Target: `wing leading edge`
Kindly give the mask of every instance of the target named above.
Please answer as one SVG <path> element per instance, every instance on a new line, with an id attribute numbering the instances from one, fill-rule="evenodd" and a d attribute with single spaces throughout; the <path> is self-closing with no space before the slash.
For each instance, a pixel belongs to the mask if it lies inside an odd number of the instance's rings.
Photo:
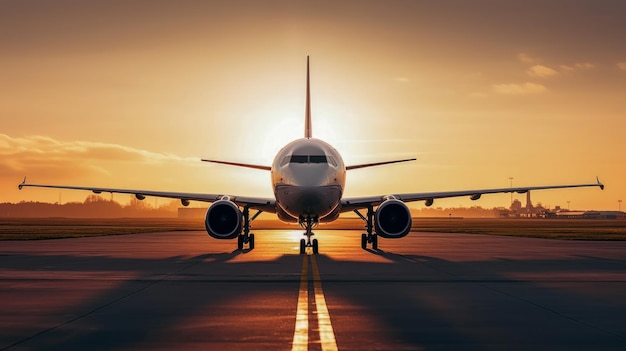
<path id="1" fill-rule="evenodd" d="M 189 193 L 181 192 L 169 192 L 146 190 L 111 188 L 76 186 L 37 184 L 27 183 L 25 178 L 18 186 L 20 190 L 25 187 L 31 187 L 90 191 L 97 194 L 105 192 L 110 193 L 129 194 L 134 195 L 137 199 L 142 200 L 147 196 L 175 199 L 180 200 L 182 205 L 188 205 L 189 201 L 214 202 L 227 197 L 239 206 L 247 206 L 254 209 L 258 209 L 265 212 L 276 213 L 274 198 L 264 198 L 237 196 L 222 194 Z"/>
<path id="2" fill-rule="evenodd" d="M 473 200 L 478 200 L 483 194 L 506 193 L 518 193 L 522 194 L 532 190 L 560 189 L 565 188 L 598 187 L 604 191 L 604 186 L 596 176 L 596 183 L 580 184 L 558 185 L 523 187 L 498 188 L 490 189 L 468 190 L 440 192 L 409 193 L 403 194 L 396 194 L 380 196 L 359 197 L 345 198 L 342 201 L 342 212 L 346 212 L 371 206 L 377 206 L 391 196 L 399 200 L 406 202 L 425 201 L 427 205 L 431 205 L 435 199 L 468 196 Z"/>
<path id="3" fill-rule="evenodd" d="M 355 165 L 351 165 L 346 167 L 346 170 L 360 169 L 363 168 L 385 165 L 397 163 L 407 162 L 416 160 L 416 158 L 410 158 L 412 159 L 408 159 L 396 160 L 379 162 L 363 164 Z"/>
<path id="4" fill-rule="evenodd" d="M 263 170 L 269 171 L 272 170 L 270 166 L 259 165 L 253 164 L 241 163 L 226 161 L 215 160 L 205 159 L 201 159 L 201 161 L 206 162 L 229 165 L 234 166 L 249 168 Z"/>

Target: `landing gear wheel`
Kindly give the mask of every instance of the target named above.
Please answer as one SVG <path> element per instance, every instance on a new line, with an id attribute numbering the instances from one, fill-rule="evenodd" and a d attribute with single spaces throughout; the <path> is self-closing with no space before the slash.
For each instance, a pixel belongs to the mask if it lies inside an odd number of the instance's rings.
<path id="1" fill-rule="evenodd" d="M 238 239 L 237 247 L 239 250 L 243 250 L 244 241 L 244 237 L 243 235 L 239 235 L 237 239 Z"/>
<path id="2" fill-rule="evenodd" d="M 372 247 L 373 250 L 378 250 L 378 236 L 377 234 L 373 234 L 371 239 Z"/>
<path id="3" fill-rule="evenodd" d="M 239 250 L 243 250 L 245 244 L 247 247 L 247 251 L 253 250 L 255 245 L 255 238 L 253 233 L 250 233 L 251 226 L 251 222 L 261 214 L 263 210 L 259 210 L 250 218 L 250 209 L 249 205 L 245 205 L 243 209 L 243 234 L 238 235 L 238 246 L 237 246 Z"/>
<path id="4" fill-rule="evenodd" d="M 254 248 L 255 242 L 255 235 L 253 234 L 249 234 L 248 244 L 249 250 L 255 249 Z"/>
<path id="5" fill-rule="evenodd" d="M 366 234 L 362 234 L 361 237 L 361 248 L 365 250 L 367 247 L 367 236 Z"/>
<path id="6" fill-rule="evenodd" d="M 300 254 L 305 254 L 306 247 L 306 243 L 305 239 L 301 239 L 300 242 Z"/>
<path id="7" fill-rule="evenodd" d="M 312 242 L 312 246 L 313 254 L 318 254 L 318 250 L 319 246 L 318 245 L 318 241 L 317 239 L 313 239 Z"/>

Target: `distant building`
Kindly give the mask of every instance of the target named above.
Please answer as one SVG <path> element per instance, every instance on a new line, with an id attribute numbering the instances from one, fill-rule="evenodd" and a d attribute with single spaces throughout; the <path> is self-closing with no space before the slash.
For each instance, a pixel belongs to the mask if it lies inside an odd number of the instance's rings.
<path id="1" fill-rule="evenodd" d="M 512 203 L 510 207 L 511 210 L 514 215 L 519 216 L 520 211 L 521 213 L 522 205 L 520 200 L 515 199 Z"/>
<path id="2" fill-rule="evenodd" d="M 534 207 L 531 200 L 531 193 L 529 190 L 526 194 L 526 203 L 523 207 L 520 200 L 515 199 L 512 203 L 510 208 L 510 212 L 500 211 L 500 217 L 506 217 L 510 216 L 519 217 L 529 217 L 527 218 L 536 217 L 545 217 L 546 209 L 539 203 Z"/>
<path id="3" fill-rule="evenodd" d="M 622 219 L 622 220 L 626 219 L 626 213 L 621 211 L 561 211 L 557 212 L 547 212 L 546 214 L 548 218 L 569 219 Z"/>

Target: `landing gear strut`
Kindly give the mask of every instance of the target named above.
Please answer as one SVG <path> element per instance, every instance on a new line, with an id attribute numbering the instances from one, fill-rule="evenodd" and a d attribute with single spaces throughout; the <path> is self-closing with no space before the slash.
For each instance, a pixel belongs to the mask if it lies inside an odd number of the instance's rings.
<path id="1" fill-rule="evenodd" d="M 373 206 L 369 205 L 367 209 L 367 217 L 360 213 L 359 210 L 353 210 L 357 215 L 366 222 L 366 229 L 367 233 L 363 233 L 361 236 L 361 249 L 367 249 L 367 245 L 370 244 L 373 250 L 378 250 L 378 235 L 373 233 L 373 221 L 374 215 Z"/>
<path id="2" fill-rule="evenodd" d="M 247 245 L 249 250 L 254 249 L 255 241 L 255 236 L 252 232 L 250 234 L 251 222 L 259 216 L 263 211 L 259 210 L 250 218 L 250 210 L 248 206 L 245 206 L 243 210 L 243 216 L 244 220 L 243 233 L 238 236 L 238 244 L 237 248 L 240 250 L 243 250 L 245 245 Z"/>
<path id="3" fill-rule="evenodd" d="M 304 254 L 307 247 L 311 247 L 313 254 L 318 254 L 319 250 L 318 240 L 316 239 L 311 240 L 311 238 L 314 234 L 311 230 L 319 224 L 319 223 L 317 218 L 308 217 L 304 218 L 300 218 L 299 222 L 302 228 L 305 229 L 305 233 L 303 235 L 307 237 L 300 240 L 300 254 Z"/>

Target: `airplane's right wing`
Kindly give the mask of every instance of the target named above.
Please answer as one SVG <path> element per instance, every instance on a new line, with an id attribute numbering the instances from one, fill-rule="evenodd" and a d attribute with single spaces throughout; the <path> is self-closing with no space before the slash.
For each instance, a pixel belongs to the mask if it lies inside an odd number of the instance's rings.
<path id="1" fill-rule="evenodd" d="M 559 185 L 520 187 L 485 189 L 453 191 L 416 193 L 395 194 L 380 196 L 374 196 L 343 198 L 341 211 L 346 212 L 379 205 L 387 199 L 392 197 L 396 199 L 404 202 L 425 201 L 427 205 L 431 205 L 435 199 L 457 197 L 468 196 L 473 200 L 478 200 L 483 194 L 506 193 L 518 193 L 522 194 L 532 190 L 538 190 L 587 187 L 598 187 L 603 190 L 604 186 L 596 176 L 596 183 L 581 184 Z"/>
<path id="2" fill-rule="evenodd" d="M 244 163 L 240 163 L 227 161 L 215 160 L 205 159 L 201 159 L 201 161 L 206 162 L 235 166 L 249 168 L 263 170 L 270 171 L 272 167 L 268 166 L 251 164 Z"/>

